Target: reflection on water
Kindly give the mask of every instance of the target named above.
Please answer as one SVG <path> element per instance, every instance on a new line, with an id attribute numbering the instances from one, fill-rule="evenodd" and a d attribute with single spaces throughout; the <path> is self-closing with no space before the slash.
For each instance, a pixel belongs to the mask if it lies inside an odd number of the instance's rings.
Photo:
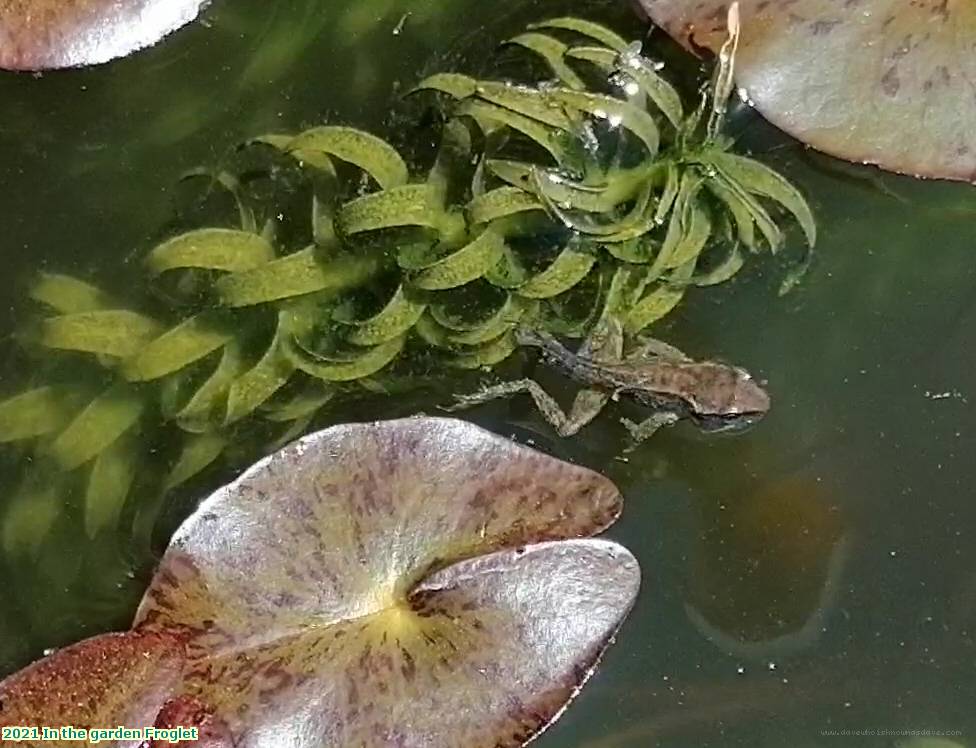
<path id="1" fill-rule="evenodd" d="M 692 293 L 656 333 L 696 357 L 715 356 L 739 362 L 768 380 L 774 406 L 768 418 L 743 436 L 709 437 L 682 426 L 660 432 L 639 451 L 621 458 L 623 405 L 606 413 L 576 440 L 558 440 L 523 400 L 492 404 L 471 414 L 484 425 L 603 470 L 623 488 L 629 504 L 613 534 L 639 556 L 646 578 L 642 597 L 600 673 L 561 722 L 539 742 L 546 746 L 893 746 L 893 735 L 826 736 L 844 730 L 959 730 L 962 745 L 976 745 L 974 634 L 976 626 L 976 508 L 971 499 L 976 423 L 972 410 L 976 276 L 971 243 L 976 194 L 966 186 L 922 183 L 837 164 L 785 140 L 746 112 L 735 126 L 742 144 L 765 154 L 806 190 L 820 218 L 822 237 L 812 272 L 797 291 L 780 299 L 773 265 L 759 262 L 730 285 Z M 353 123 L 403 137 L 403 122 L 387 120 L 395 92 L 435 66 L 475 69 L 494 44 L 533 18 L 568 11 L 616 21 L 633 36 L 641 34 L 625 3 L 525 2 L 500 15 L 489 3 L 292 0 L 272 5 L 245 0 L 213 6 L 205 19 L 159 47 L 109 67 L 41 77 L 0 76 L 6 115 L 0 137 L 0 179 L 4 185 L 6 278 L 0 285 L 9 335 L 25 322 L 23 281 L 40 267 L 109 279 L 143 254 L 170 216 L 170 190 L 185 170 L 219 160 L 230 145 L 251 134 L 329 121 Z M 48 550 L 29 566 L 0 568 L 0 668 L 7 672 L 50 647 L 126 622 L 145 582 L 138 550 L 108 539 L 92 544 L 68 521 Z M 430 402 L 376 402 L 333 412 L 336 419 L 375 417 L 434 407 Z M 36 364 L 7 343 L 0 390 L 18 390 Z M 226 476 L 210 474 L 192 485 L 170 512 L 174 520 Z M 6 448 L 0 455 L 7 497 L 24 456 Z M 573 387 L 551 372 L 541 372 L 546 389 L 569 397 Z"/>

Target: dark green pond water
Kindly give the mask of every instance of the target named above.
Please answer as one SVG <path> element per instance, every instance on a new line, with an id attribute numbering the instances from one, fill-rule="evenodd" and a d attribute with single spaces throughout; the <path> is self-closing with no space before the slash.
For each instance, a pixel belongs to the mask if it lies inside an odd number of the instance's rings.
<path id="1" fill-rule="evenodd" d="M 758 258 L 730 284 L 691 293 L 654 333 L 692 354 L 736 361 L 767 380 L 774 408 L 760 425 L 736 437 L 705 436 L 684 425 L 664 431 L 622 460 L 624 408 L 609 411 L 573 440 L 558 440 L 524 399 L 489 405 L 467 415 L 488 427 L 604 472 L 622 488 L 628 504 L 612 535 L 637 554 L 646 577 L 641 597 L 600 671 L 561 721 L 538 742 L 544 748 L 658 746 L 895 746 L 898 731 L 943 731 L 967 746 L 976 742 L 976 506 L 974 494 L 976 327 L 976 192 L 968 186 L 918 182 L 841 164 L 806 150 L 745 112 L 734 119 L 741 145 L 789 174 L 810 198 L 822 231 L 814 265 L 799 290 L 779 298 L 773 266 Z M 466 0 L 216 0 L 204 19 L 156 48 L 103 68 L 38 76 L 0 75 L 0 176 L 4 223 L 0 247 L 5 267 L 0 286 L 4 333 L 0 393 L 15 393 L 30 382 L 33 363 L 21 355 L 14 336 L 29 319 L 24 283 L 41 268 L 112 281 L 126 277 L 171 216 L 173 187 L 186 170 L 221 159 L 234 144 L 253 134 L 340 121 L 387 134 L 398 144 L 417 133 L 392 113 L 399 92 L 433 70 L 477 69 L 498 43 L 533 20 L 566 12 L 606 21 L 631 38 L 644 32 L 627 2 L 473 2 Z M 87 541 L 80 529 L 45 549 L 29 567 L 0 562 L 0 673 L 8 673 L 54 646 L 127 624 L 147 577 L 124 537 Z M 229 476 L 211 473 L 188 487 L 171 512 L 174 520 Z M 383 417 L 436 404 L 376 401 L 345 417 Z M 0 449 L 5 502 L 25 455 Z M 553 391 L 568 397 L 572 388 L 552 372 L 536 372 Z"/>

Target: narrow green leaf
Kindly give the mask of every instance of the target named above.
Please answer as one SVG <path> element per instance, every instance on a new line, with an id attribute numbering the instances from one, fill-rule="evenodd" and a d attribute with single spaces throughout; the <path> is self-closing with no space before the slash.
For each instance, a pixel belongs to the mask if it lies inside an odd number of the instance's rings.
<path id="1" fill-rule="evenodd" d="M 519 295 L 528 298 L 541 299 L 550 298 L 566 291 L 574 286 L 587 276 L 597 259 L 593 253 L 579 250 L 571 246 L 567 246 L 546 269 L 536 275 L 516 290 Z"/>
<path id="2" fill-rule="evenodd" d="M 649 114 L 630 103 L 607 95 L 564 89 L 556 89 L 545 92 L 545 97 L 549 100 L 587 113 L 597 119 L 607 121 L 611 127 L 624 127 L 640 139 L 651 156 L 655 155 L 658 150 L 660 137 L 657 125 Z"/>
<path id="3" fill-rule="evenodd" d="M 42 272 L 38 274 L 28 293 L 29 298 L 40 303 L 44 304 L 60 314 L 70 314 L 95 311 L 111 308 L 117 305 L 110 296 L 93 285 L 67 275 Z"/>
<path id="4" fill-rule="evenodd" d="M 673 310 L 683 297 L 694 272 L 697 261 L 696 257 L 676 270 L 667 280 L 662 282 L 631 309 L 624 320 L 625 332 L 634 335 Z"/>
<path id="5" fill-rule="evenodd" d="M 577 59 L 586 61 L 596 66 L 608 76 L 612 72 L 616 64 L 618 54 L 615 50 L 604 47 L 588 46 L 575 46 L 566 51 L 566 57 L 573 59 Z"/>
<path id="6" fill-rule="evenodd" d="M 442 204 L 439 189 L 429 184 L 413 184 L 393 188 L 366 195 L 343 205 L 337 216 L 337 227 L 342 234 L 351 235 L 364 232 L 397 227 L 416 226 L 439 229 L 443 223 L 446 212 Z"/>
<path id="7" fill-rule="evenodd" d="M 204 470 L 220 457 L 228 443 L 228 437 L 219 431 L 186 436 L 180 455 L 175 463 L 170 469 L 164 481 L 163 492 L 165 493 L 184 483 Z"/>
<path id="8" fill-rule="evenodd" d="M 502 236 L 488 227 L 475 239 L 460 249 L 432 263 L 415 275 L 411 280 L 411 284 L 419 289 L 431 291 L 455 288 L 479 278 L 496 265 L 501 258 L 505 243 Z"/>
<path id="9" fill-rule="evenodd" d="M 501 107 L 511 110 L 531 119 L 567 132 L 572 131 L 577 120 L 569 115 L 556 99 L 550 98 L 548 90 L 544 92 L 535 88 L 507 83 L 488 81 L 480 81 L 477 86 L 476 92 L 478 97 Z M 575 93 L 569 89 L 562 89 L 569 93 Z"/>
<path id="10" fill-rule="evenodd" d="M 557 163 L 562 163 L 567 160 L 566 150 L 557 132 L 543 124 L 523 115 L 492 103 L 475 99 L 471 99 L 461 104 L 456 111 L 456 115 L 471 117 L 486 135 L 491 133 L 498 126 L 508 127 L 526 136 L 551 154 Z"/>
<path id="11" fill-rule="evenodd" d="M 398 356 L 405 342 L 405 336 L 370 348 L 366 348 L 343 361 L 329 360 L 316 360 L 310 354 L 301 350 L 293 340 L 287 340 L 283 347 L 285 353 L 297 368 L 314 377 L 330 382 L 352 381 L 372 375 L 386 366 Z"/>
<path id="12" fill-rule="evenodd" d="M 592 39 L 618 52 L 622 52 L 627 49 L 628 43 L 616 33 L 602 25 L 584 19 L 573 17 L 557 17 L 529 25 L 528 28 L 533 30 L 542 29 L 558 29 L 574 32 Z"/>
<path id="13" fill-rule="evenodd" d="M 368 319 L 352 323 L 355 327 L 346 337 L 349 342 L 358 345 L 367 346 L 380 344 L 404 335 L 416 322 L 426 308 L 426 303 L 408 293 L 401 284 L 394 295 L 381 311 Z"/>
<path id="14" fill-rule="evenodd" d="M 85 499 L 84 520 L 86 535 L 90 538 L 94 538 L 104 530 L 112 530 L 117 524 L 134 479 L 137 467 L 138 450 L 132 440 L 123 435 L 99 454 L 92 464 L 87 483 Z"/>
<path id="15" fill-rule="evenodd" d="M 566 44 L 551 36 L 530 31 L 516 36 L 510 39 L 506 43 L 520 46 L 538 55 L 543 59 L 563 85 L 575 90 L 585 90 L 585 85 L 578 75 L 566 64 L 565 55 L 569 48 Z"/>
<path id="16" fill-rule="evenodd" d="M 527 312 L 535 308 L 535 303 L 517 296 L 513 294 L 509 296 L 499 309 L 489 317 L 476 325 L 470 326 L 467 330 L 450 333 L 446 338 L 448 343 L 473 346 L 483 344 L 498 339 L 503 335 L 514 328 Z"/>
<path id="17" fill-rule="evenodd" d="M 514 290 L 525 284 L 529 276 L 527 271 L 516 253 L 506 244 L 498 263 L 484 275 L 485 279 L 493 285 L 510 290 Z"/>
<path id="18" fill-rule="evenodd" d="M 126 358 L 137 353 L 159 334 L 161 327 L 157 322 L 143 315 L 127 310 L 100 310 L 88 312 L 81 312 L 62 315 L 44 320 L 40 326 L 39 343 L 48 348 L 86 352 L 121 358 Z"/>
<path id="19" fill-rule="evenodd" d="M 137 382 L 154 380 L 176 371 L 206 356 L 224 345 L 234 335 L 231 326 L 218 312 L 203 312 L 186 320 L 149 343 L 143 350 L 123 363 L 122 374 L 130 381 Z"/>
<path id="20" fill-rule="evenodd" d="M 495 189 L 473 199 L 468 203 L 467 212 L 471 224 L 482 224 L 522 212 L 541 209 L 542 205 L 534 195 L 519 188 L 507 186 Z"/>
<path id="21" fill-rule="evenodd" d="M 91 460 L 112 444 L 124 433 L 135 425 L 141 416 L 144 408 L 144 400 L 135 390 L 123 385 L 116 385 L 99 396 L 77 415 L 50 445 L 50 453 L 62 470 L 71 470 Z"/>
<path id="22" fill-rule="evenodd" d="M 335 251 L 325 252 L 314 246 L 288 255 L 253 270 L 224 276 L 215 283 L 222 302 L 229 307 L 244 307 L 314 293 L 335 293 L 361 284 L 379 269 L 381 259 L 374 254 L 356 255 Z"/>
<path id="23" fill-rule="evenodd" d="M 2 520 L 2 544 L 6 557 L 13 559 L 27 557 L 31 558 L 35 557 L 51 529 L 64 509 L 61 480 L 46 475 L 44 479 L 27 478 L 10 500 Z"/>
<path id="24" fill-rule="evenodd" d="M 475 369 L 493 367 L 510 356 L 517 348 L 514 333 L 507 332 L 497 338 L 481 345 L 464 349 L 449 360 L 452 366 L 464 369 Z"/>
<path id="25" fill-rule="evenodd" d="M 213 430 L 221 426 L 226 419 L 227 405 L 227 395 L 232 383 L 241 373 L 244 367 L 239 342 L 232 338 L 225 346 L 218 364 L 210 375 L 193 393 L 183 407 L 169 413 L 164 410 L 164 415 L 173 420 L 185 431 L 200 433 Z"/>
<path id="26" fill-rule="evenodd" d="M 712 225 L 710 216 L 705 207 L 696 200 L 692 200 L 688 203 L 684 220 L 685 230 L 677 245 L 664 264 L 664 269 L 673 269 L 683 265 L 697 257 L 704 247 L 711 233 Z"/>
<path id="27" fill-rule="evenodd" d="M 284 354 L 281 347 L 282 335 L 282 322 L 279 326 L 266 352 L 253 366 L 234 381 L 228 392 L 225 424 L 229 424 L 237 421 L 252 413 L 288 382 L 295 369 L 294 365 Z"/>
<path id="28" fill-rule="evenodd" d="M 266 407 L 262 412 L 265 419 L 276 422 L 288 422 L 311 417 L 337 395 L 337 389 L 321 382 L 319 387 L 301 392 L 286 402 Z"/>
<path id="29" fill-rule="evenodd" d="M 174 269 L 197 268 L 233 272 L 246 271 L 262 265 L 274 259 L 274 249 L 266 239 L 256 233 L 217 228 L 191 231 L 177 236 L 161 244 L 151 251 L 146 260 L 150 274 L 155 276 Z"/>
<path id="30" fill-rule="evenodd" d="M 408 177 L 408 169 L 400 154 L 384 140 L 367 132 L 353 128 L 337 126 L 323 126 L 306 130 L 294 138 L 287 146 L 287 150 L 304 152 L 311 151 L 322 152 L 354 165 L 366 172 L 385 190 L 406 184 Z"/>
<path id="31" fill-rule="evenodd" d="M 737 193 L 730 189 L 720 179 L 707 179 L 705 183 L 706 187 L 725 207 L 731 215 L 736 227 L 739 240 L 751 251 L 756 251 L 757 247 L 755 232 L 755 223 L 750 207 Z"/>
<path id="32" fill-rule="evenodd" d="M 691 281 L 693 285 L 705 287 L 704 286 L 716 285 L 728 281 L 743 267 L 745 260 L 744 255 L 737 246 L 733 246 L 731 250 L 723 261 L 707 272 L 694 276 Z"/>
<path id="33" fill-rule="evenodd" d="M 620 54 L 617 63 L 617 71 L 632 79 L 658 108 L 675 128 L 679 128 L 684 120 L 684 113 L 680 96 L 674 87 L 656 72 L 649 61 L 640 54 L 639 50 L 635 51 L 628 48 Z"/>
<path id="34" fill-rule="evenodd" d="M 743 185 L 745 189 L 754 194 L 768 198 L 780 204 L 795 217 L 801 227 L 810 246 L 816 243 L 816 223 L 808 204 L 800 192 L 784 177 L 766 165 L 754 159 L 723 151 L 709 150 L 703 156 L 703 161 L 721 169 L 732 179 Z"/>
<path id="35" fill-rule="evenodd" d="M 409 93 L 425 90 L 433 90 L 448 94 L 456 99 L 464 99 L 475 95 L 478 83 L 475 79 L 457 73 L 439 73 L 428 77 L 415 86 Z"/>
<path id="36" fill-rule="evenodd" d="M 33 438 L 51 433 L 65 425 L 77 407 L 78 393 L 66 387 L 41 386 L 0 402 L 0 443 Z"/>

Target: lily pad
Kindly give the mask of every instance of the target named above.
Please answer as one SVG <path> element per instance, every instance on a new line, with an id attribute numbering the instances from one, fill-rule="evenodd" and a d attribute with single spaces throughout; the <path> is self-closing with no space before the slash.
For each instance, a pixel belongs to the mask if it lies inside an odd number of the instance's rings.
<path id="1" fill-rule="evenodd" d="M 783 4 L 762 0 L 740 0 L 741 36 L 735 65 L 736 81 L 761 113 L 779 127 L 816 148 L 845 159 L 876 164 L 886 169 L 921 176 L 976 181 L 976 101 L 971 92 L 976 70 L 972 48 L 976 41 L 976 7 L 971 3 L 930 0 L 905 4 L 891 0 L 855 0 L 843 4 L 828 0 L 800 0 Z M 718 51 L 726 38 L 725 23 L 728 0 L 640 0 L 652 20 L 690 49 L 703 48 Z"/>
<path id="2" fill-rule="evenodd" d="M 155 44 L 165 36 L 195 19 L 206 0 L 57 0 L 8 0 L 0 5 L 0 67 L 15 70 L 35 70 L 93 65 L 127 55 L 139 49 Z"/>
<path id="3" fill-rule="evenodd" d="M 185 707 L 225 729 L 224 740 L 203 741 L 205 745 L 321 747 L 355 745 L 370 748 L 393 745 L 486 748 L 523 745 L 554 721 L 588 678 L 634 601 L 640 573 L 631 553 L 611 542 L 586 537 L 611 525 L 621 510 L 621 498 L 612 483 L 598 474 L 531 450 L 459 420 L 415 417 L 399 421 L 338 426 L 310 435 L 260 462 L 206 500 L 175 534 L 137 614 L 133 632 L 92 639 L 41 661 L 0 684 L 0 694 L 21 724 L 92 724 L 149 724 Z"/>

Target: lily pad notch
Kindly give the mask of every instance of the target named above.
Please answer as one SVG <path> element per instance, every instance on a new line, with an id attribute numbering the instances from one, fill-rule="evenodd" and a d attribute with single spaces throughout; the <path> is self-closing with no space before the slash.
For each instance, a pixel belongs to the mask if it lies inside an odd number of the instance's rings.
<path id="1" fill-rule="evenodd" d="M 593 671 L 635 601 L 641 578 L 636 560 L 623 546 L 591 536 L 613 524 L 621 510 L 621 495 L 609 480 L 592 471 L 560 461 L 462 421 L 440 418 L 414 419 L 338 426 L 307 436 L 253 466 L 237 480 L 212 494 L 176 533 L 143 600 L 131 631 L 96 637 L 51 655 L 0 683 L 0 723 L 100 725 L 135 719 L 142 724 L 166 724 L 175 714 L 201 727 L 202 746 L 409 746 L 489 748 L 524 745 L 557 719 Z"/>

